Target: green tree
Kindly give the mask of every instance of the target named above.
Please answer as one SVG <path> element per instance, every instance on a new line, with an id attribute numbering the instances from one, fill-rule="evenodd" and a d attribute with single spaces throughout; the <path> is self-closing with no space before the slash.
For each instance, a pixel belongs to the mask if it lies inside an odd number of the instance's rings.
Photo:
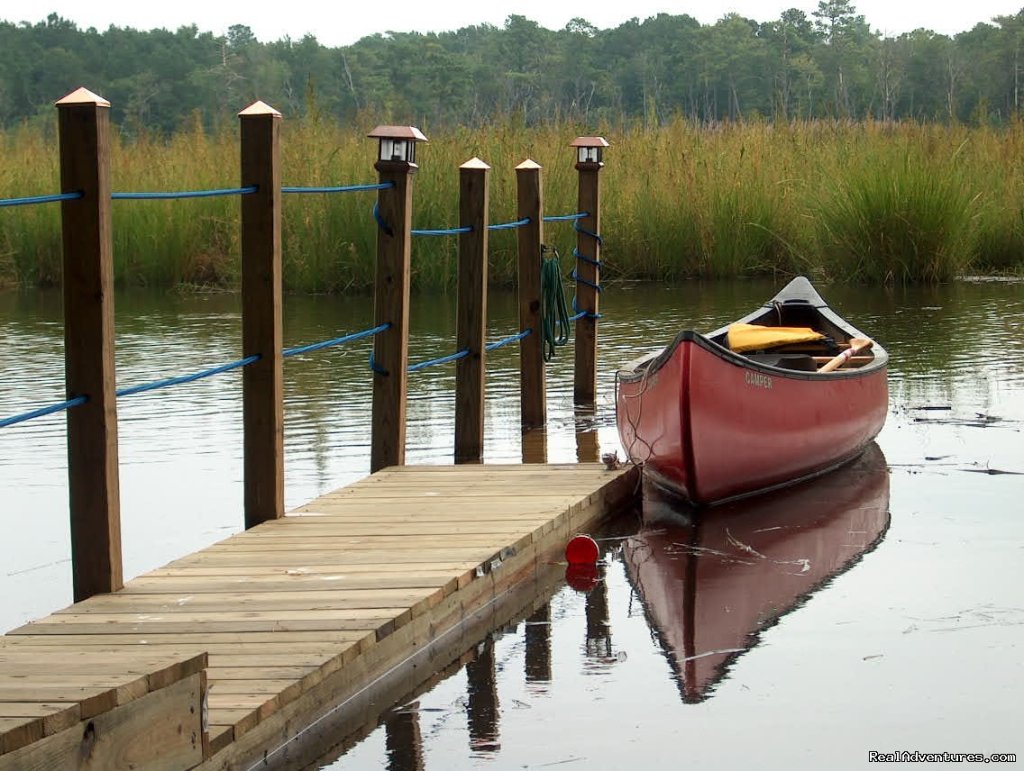
<path id="1" fill-rule="evenodd" d="M 802 114 L 806 116 L 812 115 L 813 93 L 804 95 L 807 81 L 806 72 L 809 65 L 816 67 L 810 59 L 811 53 L 820 42 L 820 36 L 811 21 L 804 12 L 794 8 L 784 11 L 779 20 L 763 25 L 760 33 L 768 47 L 772 78 L 774 113 L 784 120 Z M 820 82 L 820 70 L 815 80 Z"/>
<path id="2" fill-rule="evenodd" d="M 857 116 L 857 107 L 866 105 L 869 99 L 871 77 L 870 73 L 871 45 L 875 40 L 863 16 L 857 14 L 854 6 L 850 0 L 821 0 L 813 14 L 816 28 L 826 44 L 819 52 L 819 63 L 827 78 L 831 79 L 830 88 L 831 109 L 836 117 L 850 118 Z"/>
<path id="3" fill-rule="evenodd" d="M 704 50 L 710 78 L 716 85 L 716 91 L 724 96 L 725 108 L 720 117 L 727 117 L 731 120 L 741 120 L 745 109 L 763 111 L 768 105 L 762 100 L 763 94 L 770 93 L 765 87 L 764 74 L 767 70 L 768 48 L 764 39 L 757 36 L 758 24 L 735 13 L 729 13 L 708 30 L 704 42 Z"/>

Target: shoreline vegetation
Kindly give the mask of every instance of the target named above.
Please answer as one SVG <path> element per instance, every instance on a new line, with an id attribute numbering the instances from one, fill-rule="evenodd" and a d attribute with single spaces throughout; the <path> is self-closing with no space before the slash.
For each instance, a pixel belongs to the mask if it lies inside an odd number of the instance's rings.
<path id="1" fill-rule="evenodd" d="M 735 278 L 802 273 L 821 281 L 880 283 L 946 282 L 966 273 L 1022 274 L 1024 267 L 1024 125 L 1019 120 L 1000 127 L 881 122 L 724 123 L 710 129 L 679 117 L 654 128 L 640 124 L 590 129 L 566 123 L 529 127 L 510 117 L 483 128 L 424 129 L 430 141 L 420 149 L 413 191 L 413 228 L 458 228 L 458 166 L 476 155 L 491 166 L 491 223 L 515 221 L 515 166 L 529 157 L 542 165 L 546 215 L 572 214 L 576 208 L 576 175 L 570 141 L 579 134 L 601 134 L 609 140 L 602 176 L 602 280 L 678 281 L 689 278 Z M 235 197 L 113 202 L 115 280 L 119 286 L 234 288 L 239 284 L 239 202 Z M 376 226 L 372 213 L 375 192 L 285 195 L 283 209 L 284 288 L 301 292 L 367 291 L 373 284 Z M 199 123 L 165 138 L 145 135 L 112 143 L 112 186 L 119 193 L 233 188 L 239 183 L 237 130 L 209 131 Z M 299 187 L 376 183 L 374 140 L 365 138 L 373 123 L 345 125 L 304 117 L 282 124 L 283 184 Z M 0 208 L 0 288 L 53 286 L 61 281 L 61 240 L 59 204 Z M 0 131 L 0 199 L 50 194 L 60 190 L 54 121 Z M 457 237 L 414 237 L 413 286 L 442 291 L 455 285 Z M 515 282 L 515 231 L 491 233 L 490 277 L 496 286 Z M 566 274 L 575 238 L 571 222 L 545 222 L 545 241 L 560 250 Z"/>

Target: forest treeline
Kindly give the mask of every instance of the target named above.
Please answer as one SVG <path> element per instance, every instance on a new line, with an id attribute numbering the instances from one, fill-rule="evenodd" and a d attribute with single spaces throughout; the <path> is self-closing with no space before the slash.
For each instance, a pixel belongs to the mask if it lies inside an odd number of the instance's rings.
<path id="1" fill-rule="evenodd" d="M 311 35 L 298 40 L 259 41 L 243 23 L 218 36 L 189 25 L 176 30 L 84 29 L 54 14 L 37 24 L 0 21 L 0 128 L 38 119 L 52 119 L 54 101 L 82 84 L 111 101 L 113 120 L 127 136 L 146 131 L 168 134 L 197 122 L 216 129 L 254 99 L 266 101 L 291 118 L 311 115 L 348 122 L 363 114 L 379 122 L 411 123 L 425 128 L 460 125 L 481 126 L 501 115 L 535 125 L 551 120 L 597 126 L 625 121 L 656 125 L 681 117 L 706 125 L 725 121 L 842 119 L 903 120 L 998 124 L 1018 116 L 1024 91 L 1024 11 L 984 21 L 952 37 L 922 29 L 892 37 L 876 33 L 850 0 L 822 0 L 812 13 L 790 8 L 774 21 L 757 21 L 733 13 L 708 26 L 687 15 L 662 14 L 603 30 L 578 17 L 559 30 L 549 30 L 522 16 L 510 15 L 502 26 L 483 24 L 441 33 L 389 33 L 370 36 L 344 47 L 328 48 Z"/>

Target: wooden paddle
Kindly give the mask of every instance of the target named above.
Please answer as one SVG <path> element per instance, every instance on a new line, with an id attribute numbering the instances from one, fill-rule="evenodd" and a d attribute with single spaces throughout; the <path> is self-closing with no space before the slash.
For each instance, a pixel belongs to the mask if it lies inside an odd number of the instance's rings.
<path id="1" fill-rule="evenodd" d="M 824 373 L 830 372 L 842 366 L 845 362 L 858 353 L 870 349 L 874 343 L 871 339 L 855 337 L 850 339 L 850 347 L 834 357 L 821 367 L 817 372 Z"/>

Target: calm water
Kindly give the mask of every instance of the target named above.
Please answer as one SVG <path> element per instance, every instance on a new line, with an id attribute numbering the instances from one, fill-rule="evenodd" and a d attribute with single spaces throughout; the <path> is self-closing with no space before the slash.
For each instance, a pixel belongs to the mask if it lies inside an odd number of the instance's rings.
<path id="1" fill-rule="evenodd" d="M 823 288 L 827 300 L 886 346 L 891 355 L 891 414 L 874 453 L 853 469 L 797 491 L 689 523 L 674 521 L 640 532 L 637 512 L 626 512 L 603 537 L 602 581 L 585 593 L 558 581 L 538 614 L 495 631 L 437 684 L 414 694 L 356 737 L 335 737 L 348 752 L 326 751 L 321 765 L 341 769 L 683 766 L 782 768 L 867 767 L 867 751 L 1021 752 L 1019 695 L 1024 685 L 1024 517 L 1024 283 L 968 282 L 934 289 Z M 125 572 L 132 577 L 241 529 L 241 375 L 235 373 L 118 402 Z M 0 430 L 0 632 L 71 603 L 63 417 L 53 416 Z M 711 329 L 766 299 L 774 287 L 753 283 L 668 288 L 614 286 L 602 297 L 600 402 L 594 415 L 575 414 L 571 402 L 571 348 L 549 367 L 548 460 L 571 461 L 618 447 L 612 399 L 614 367 L 639 352 L 661 346 L 680 325 Z M 286 361 L 286 503 L 291 507 L 368 474 L 369 400 L 366 342 Z M 234 295 L 184 296 L 131 292 L 117 297 L 118 384 L 129 386 L 239 358 L 239 301 Z M 0 417 L 63 398 L 60 297 L 38 292 L 0 295 Z M 408 462 L 447 463 L 452 455 L 454 371 L 450 364 L 411 375 Z M 486 462 L 521 459 L 516 349 L 506 347 L 489 357 Z M 369 300 L 288 296 L 285 305 L 286 346 L 302 345 L 371 326 Z M 455 296 L 420 297 L 413 302 L 413 360 L 452 352 Z M 513 297 L 497 293 L 491 300 L 492 340 L 515 332 Z M 648 513 L 667 514 L 664 505 L 648 500 Z"/>

